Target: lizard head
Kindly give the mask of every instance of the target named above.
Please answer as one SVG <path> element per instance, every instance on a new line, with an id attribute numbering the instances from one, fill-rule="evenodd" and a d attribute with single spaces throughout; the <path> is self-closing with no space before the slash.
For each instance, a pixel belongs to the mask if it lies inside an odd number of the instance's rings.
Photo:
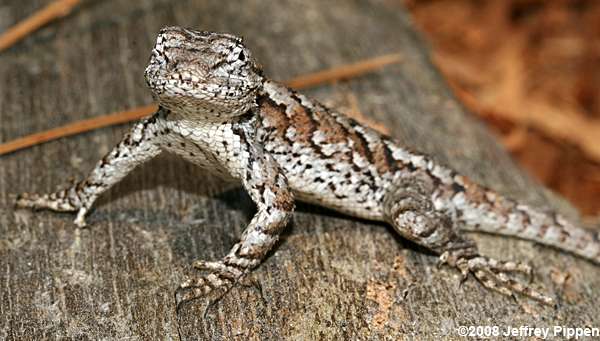
<path id="1" fill-rule="evenodd" d="M 254 105 L 256 94 L 263 81 L 262 72 L 249 51 L 243 44 L 241 38 L 229 34 L 197 31 L 176 27 L 168 27 L 160 31 L 148 65 L 145 71 L 146 81 L 154 96 L 161 106 L 186 116 L 212 120 L 221 120 L 244 114 Z"/>

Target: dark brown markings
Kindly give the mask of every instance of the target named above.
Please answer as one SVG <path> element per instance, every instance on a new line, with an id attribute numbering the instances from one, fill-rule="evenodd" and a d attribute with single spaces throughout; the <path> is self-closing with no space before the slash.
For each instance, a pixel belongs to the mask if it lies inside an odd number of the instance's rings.
<path id="1" fill-rule="evenodd" d="M 358 132 L 353 128 L 360 125 L 357 122 L 347 117 L 337 114 L 332 115 L 340 125 L 344 132 L 344 136 L 348 139 L 353 143 L 353 151 L 369 161 L 369 163 L 373 164 L 373 157 L 369 148 L 368 143 L 364 137 Z"/>
<path id="2" fill-rule="evenodd" d="M 291 90 L 289 90 L 290 107 L 276 103 L 267 96 L 260 97 L 257 101 L 260 107 L 261 114 L 266 118 L 266 124 L 275 128 L 275 134 L 290 143 L 297 142 L 304 143 L 311 146 L 312 150 L 323 159 L 331 159 L 332 155 L 325 155 L 322 151 L 322 146 L 314 141 L 314 135 L 317 130 L 323 135 L 323 144 L 348 143 L 353 143 L 353 152 L 339 153 L 334 157 L 338 161 L 345 161 L 352 165 L 354 172 L 361 174 L 367 179 L 366 183 L 371 189 L 375 190 L 375 174 L 357 167 L 353 159 L 354 155 L 360 155 L 371 164 L 376 165 L 377 173 L 382 174 L 388 171 L 398 169 L 397 163 L 393 158 L 387 146 L 382 142 L 375 154 L 369 147 L 368 142 L 364 136 L 353 128 L 360 124 L 342 115 L 332 112 L 315 102 L 314 108 L 302 104 L 302 98 Z M 292 142 L 284 136 L 290 126 L 295 129 L 296 136 Z"/>
<path id="3" fill-rule="evenodd" d="M 291 124 L 296 130 L 297 140 L 302 142 L 309 143 L 313 143 L 312 140 L 313 135 L 318 126 L 308 109 L 300 105 L 293 105 L 291 116 L 289 117 Z"/>
<path id="4" fill-rule="evenodd" d="M 270 126 L 274 131 L 278 137 L 287 140 L 286 136 L 286 132 L 290 125 L 290 121 L 286 115 L 286 106 L 282 104 L 278 104 L 267 96 L 262 96 L 258 98 L 257 102 L 259 106 L 259 110 Z"/>
<path id="5" fill-rule="evenodd" d="M 288 118 L 291 124 L 296 130 L 296 141 L 305 143 L 310 145 L 315 153 L 321 158 L 324 159 L 331 157 L 324 154 L 321 145 L 316 143 L 313 138 L 316 131 L 320 129 L 320 125 L 321 123 L 316 113 L 311 108 L 304 106 L 301 102 L 301 100 L 296 93 L 290 90 L 290 96 L 295 102 L 292 108 L 292 113 L 289 114 Z"/>
<path id="6" fill-rule="evenodd" d="M 294 210 L 294 200 L 292 196 L 286 192 L 287 193 L 278 193 L 278 194 L 275 199 L 273 204 L 275 208 L 279 209 L 286 212 L 290 212 Z"/>
<path id="7" fill-rule="evenodd" d="M 437 231 L 437 227 L 435 226 L 429 226 L 429 228 L 423 231 L 416 233 L 415 232 L 417 231 L 413 231 L 418 237 L 422 238 L 426 238 L 430 237 L 433 233 Z"/>
<path id="8" fill-rule="evenodd" d="M 334 184 L 330 182 L 330 183 L 327 184 L 330 190 L 335 194 L 336 189 L 337 190 Z"/>
<path id="9" fill-rule="evenodd" d="M 265 190 L 266 186 L 265 188 L 265 183 L 262 183 L 256 186 L 254 186 L 256 190 L 258 190 L 259 193 L 261 197 L 264 195 Z"/>
<path id="10" fill-rule="evenodd" d="M 457 194 L 463 192 L 465 192 L 465 187 L 453 181 L 451 186 L 454 193 Z"/>
<path id="11" fill-rule="evenodd" d="M 383 153 L 385 158 L 385 162 L 389 165 L 390 169 L 391 172 L 395 172 L 402 168 L 403 164 L 399 162 L 395 159 L 391 149 L 390 148 L 389 143 L 393 143 L 386 137 L 382 139 L 383 145 Z"/>
<path id="12" fill-rule="evenodd" d="M 399 170 L 399 163 L 393 158 L 393 154 L 388 145 L 388 141 L 386 139 L 382 138 L 380 142 L 376 147 L 374 152 L 375 164 L 380 174 L 387 172 L 394 173 Z"/>
<path id="13" fill-rule="evenodd" d="M 235 268 L 239 270 L 243 271 L 247 270 L 245 269 L 247 268 L 241 265 L 231 261 L 227 259 L 226 261 L 225 259 L 225 265 L 229 266 L 230 267 Z M 235 255 L 239 258 L 246 258 L 238 254 Z M 239 253 L 239 250 L 238 251 Z"/>
<path id="14" fill-rule="evenodd" d="M 87 181 L 88 180 L 83 180 L 85 181 L 78 182 L 75 187 L 77 192 L 82 192 L 85 187 L 86 187 Z"/>
<path id="15" fill-rule="evenodd" d="M 319 123 L 320 121 L 319 129 L 325 137 L 325 143 L 330 144 L 344 143 L 347 139 L 344 128 L 332 117 L 328 115 L 324 115 L 320 112 L 316 113 L 319 117 Z"/>
<path id="16" fill-rule="evenodd" d="M 347 140 L 347 131 L 325 107 L 321 106 L 316 103 L 314 108 L 304 105 L 299 95 L 294 91 L 289 88 L 289 96 L 295 102 L 290 119 L 299 136 L 300 141 L 310 144 L 318 155 L 324 158 L 332 157 L 322 153 L 320 144 L 316 144 L 313 139 L 315 132 L 319 131 L 323 136 L 322 144 L 328 144 L 345 143 Z"/>
<path id="17" fill-rule="evenodd" d="M 203 284 L 204 285 L 210 288 L 210 290 L 214 290 L 216 288 L 208 279 L 202 278 Z M 219 276 L 219 274 L 216 275 Z"/>
<path id="18" fill-rule="evenodd" d="M 232 127 L 232 132 L 240 138 L 240 144 L 242 147 L 246 145 L 247 145 L 247 141 L 245 132 L 242 128 L 238 127 Z"/>
<path id="19" fill-rule="evenodd" d="M 371 164 L 375 164 L 372 152 L 371 152 L 368 142 L 361 132 L 353 129 L 350 137 L 354 143 L 354 147 L 356 152 L 367 160 Z"/>
<path id="20" fill-rule="evenodd" d="M 527 212 L 522 210 L 517 207 L 514 208 L 521 214 L 521 218 L 523 226 L 526 227 L 531 225 L 532 223 L 531 218 Z"/>
<path id="21" fill-rule="evenodd" d="M 228 271 L 223 271 L 225 272 L 220 272 L 216 275 L 222 280 L 228 281 L 231 282 L 235 281 L 238 278 L 232 272 Z"/>
<path id="22" fill-rule="evenodd" d="M 568 230 L 567 230 L 562 226 L 558 225 L 556 226 L 560 228 L 560 236 L 559 238 L 561 242 L 565 242 L 566 240 L 567 239 L 571 237 L 571 236 Z"/>
<path id="23" fill-rule="evenodd" d="M 442 182 L 440 178 L 434 175 L 430 169 L 426 169 L 426 173 L 432 181 L 433 185 L 434 188 L 438 188 L 441 187 Z"/>
<path id="24" fill-rule="evenodd" d="M 565 242 L 565 240 L 571 237 L 570 233 L 558 220 L 558 214 L 555 212 L 551 212 L 550 215 L 551 218 L 555 227 L 560 229 L 560 234 L 559 239 L 561 242 Z"/>
<path id="25" fill-rule="evenodd" d="M 486 197 L 486 189 L 479 186 L 473 182 L 468 178 L 460 175 L 460 179 L 466 191 L 466 196 L 472 201 L 478 203 L 489 203 Z"/>

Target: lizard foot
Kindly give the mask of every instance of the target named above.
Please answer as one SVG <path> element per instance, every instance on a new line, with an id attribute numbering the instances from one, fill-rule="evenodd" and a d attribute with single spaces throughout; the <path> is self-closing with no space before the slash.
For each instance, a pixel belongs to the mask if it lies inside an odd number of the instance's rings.
<path id="1" fill-rule="evenodd" d="M 47 194 L 23 193 L 16 196 L 15 206 L 18 208 L 29 208 L 38 210 L 41 209 L 47 209 L 62 212 L 70 212 L 77 211 L 79 208 L 71 202 L 60 195 L 61 191 L 56 193 Z"/>
<path id="2" fill-rule="evenodd" d="M 535 290 L 527 285 L 523 284 L 509 276 L 510 273 L 522 273 L 532 278 L 532 268 L 528 265 L 520 262 L 500 261 L 480 255 L 476 255 L 467 257 L 460 254 L 445 252 L 440 257 L 440 262 L 456 268 L 461 272 L 464 280 L 471 273 L 484 287 L 514 298 L 516 293 L 533 299 L 547 305 L 555 305 L 554 299 L 546 295 Z"/>
<path id="3" fill-rule="evenodd" d="M 87 213 L 87 208 L 81 206 L 78 200 L 69 199 L 66 195 L 65 191 L 61 191 L 49 194 L 36 194 L 24 193 L 17 195 L 15 202 L 15 207 L 20 208 L 28 208 L 38 210 L 46 209 L 59 212 L 78 212 L 77 216 L 74 222 L 78 227 L 86 227 L 85 216 Z"/>
<path id="4" fill-rule="evenodd" d="M 243 276 L 244 272 L 221 261 L 210 262 L 202 261 L 196 261 L 191 265 L 196 269 L 207 272 L 209 274 L 190 278 L 181 284 L 175 293 L 175 298 L 177 306 L 177 312 L 179 312 L 183 305 L 188 302 L 199 299 L 205 299 L 204 311 L 203 316 L 206 316 L 208 309 L 218 302 Z"/>

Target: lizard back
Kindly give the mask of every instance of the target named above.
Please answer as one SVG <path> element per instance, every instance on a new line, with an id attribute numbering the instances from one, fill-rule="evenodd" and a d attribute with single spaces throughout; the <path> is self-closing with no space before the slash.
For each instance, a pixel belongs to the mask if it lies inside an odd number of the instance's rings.
<path id="1" fill-rule="evenodd" d="M 265 150 L 274 157 L 284 171 L 297 198 L 303 201 L 322 205 L 347 214 L 368 219 L 384 220 L 381 202 L 399 169 L 405 167 L 393 154 L 398 148 L 392 140 L 344 115 L 331 110 L 322 105 L 275 82 L 266 81 L 257 100 L 262 135 L 258 138 L 263 141 Z"/>

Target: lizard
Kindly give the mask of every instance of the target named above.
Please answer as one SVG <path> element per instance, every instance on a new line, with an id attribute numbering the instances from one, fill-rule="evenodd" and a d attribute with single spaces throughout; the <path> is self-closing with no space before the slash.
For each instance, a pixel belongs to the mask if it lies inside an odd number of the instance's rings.
<path id="1" fill-rule="evenodd" d="M 499 260 L 484 255 L 464 231 L 479 231 L 527 239 L 564 250 L 600 265 L 600 242 L 597 234 L 573 224 L 558 214 L 546 213 L 503 196 L 438 163 L 430 157 L 400 144 L 393 139 L 268 78 L 241 38 L 232 34 L 200 31 L 178 27 L 167 27 L 160 30 L 144 74 L 146 82 L 159 106 L 154 114 L 137 122 L 119 143 L 99 161 L 86 178 L 62 190 L 48 194 L 19 194 L 16 207 L 76 212 L 75 225 L 85 227 L 85 217 L 97 198 L 139 165 L 165 151 L 172 152 L 222 178 L 242 185 L 258 209 L 238 241 L 223 258 L 212 261 L 196 260 L 191 266 L 199 272 L 185 280 L 175 292 L 176 305 L 209 295 L 216 301 L 261 263 L 290 219 L 297 200 L 320 205 L 353 217 L 389 223 L 400 236 L 427 249 L 439 257 L 439 262 L 458 270 L 464 279 L 471 275 L 486 288 L 513 297 L 520 295 L 551 305 L 555 304 L 555 299 L 519 281 L 519 274 L 532 275 L 533 268 L 524 262 Z"/>

